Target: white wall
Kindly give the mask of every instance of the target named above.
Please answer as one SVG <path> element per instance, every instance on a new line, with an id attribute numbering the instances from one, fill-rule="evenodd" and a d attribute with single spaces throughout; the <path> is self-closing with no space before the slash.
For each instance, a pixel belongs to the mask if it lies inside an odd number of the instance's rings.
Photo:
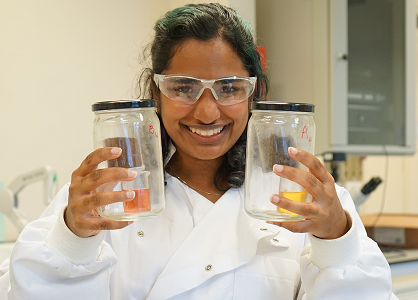
<path id="1" fill-rule="evenodd" d="M 60 1 L 48 0 L 27 1 L 23 0 L 0 0 L 0 182 L 6 185 L 19 174 L 44 165 L 51 165 L 57 171 L 59 187 L 69 181 L 72 172 L 93 149 L 91 132 L 93 117 L 91 106 L 96 101 L 136 97 L 136 76 L 143 67 L 138 58 L 142 49 L 152 37 L 152 27 L 156 20 L 169 10 L 187 3 L 198 3 L 207 1 L 179 0 L 153 1 L 139 0 L 64 0 Z M 45 208 L 42 197 L 44 185 L 40 182 L 27 186 L 19 195 L 19 208 L 25 211 L 29 220 L 36 219 Z M 228 0 L 218 1 L 223 4 L 234 6 L 253 21 L 255 20 L 254 0 L 236 1 L 230 4 Z M 17 233 L 11 224 L 6 220 L 6 239 L 14 239 Z M 252 11 L 247 12 L 249 6 Z"/>
<path id="2" fill-rule="evenodd" d="M 16 176 L 21 173 L 43 165 L 51 165 L 57 172 L 60 186 L 69 180 L 72 172 L 92 149 L 92 138 L 91 131 L 93 116 L 90 104 L 102 100 L 128 98 L 135 96 L 135 77 L 141 69 L 138 58 L 142 46 L 151 38 L 153 22 L 166 10 L 160 1 L 117 0 L 79 0 L 65 1 L 43 0 L 32 1 L 12 0 L 0 0 L 0 147 L 0 180 L 6 185 Z M 42 201 L 42 183 L 27 186 L 20 194 L 20 207 L 27 213 L 29 221 L 38 217 L 44 208 Z"/>

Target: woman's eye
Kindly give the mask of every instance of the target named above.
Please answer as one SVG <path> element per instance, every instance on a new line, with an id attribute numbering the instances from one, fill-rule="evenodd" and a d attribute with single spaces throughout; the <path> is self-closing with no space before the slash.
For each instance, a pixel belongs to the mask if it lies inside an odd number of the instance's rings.
<path id="1" fill-rule="evenodd" d="M 227 86 L 222 86 L 220 90 L 221 92 L 226 94 L 235 93 L 240 90 L 238 89 L 240 88 L 235 87 L 231 85 L 225 85 Z"/>
<path id="2" fill-rule="evenodd" d="M 173 91 L 177 93 L 189 93 L 193 92 L 193 90 L 192 86 L 183 85 L 181 86 L 175 86 L 173 87 Z"/>

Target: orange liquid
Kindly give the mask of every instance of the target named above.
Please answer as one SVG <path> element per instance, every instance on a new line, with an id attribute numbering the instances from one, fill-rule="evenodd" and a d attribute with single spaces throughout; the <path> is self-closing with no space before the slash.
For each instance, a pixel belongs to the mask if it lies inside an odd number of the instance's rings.
<path id="1" fill-rule="evenodd" d="M 282 196 L 294 201 L 306 203 L 306 191 L 302 191 L 304 192 L 280 192 L 279 194 Z M 279 212 L 291 215 L 299 215 L 282 208 L 278 207 L 277 210 Z"/>
<path id="2" fill-rule="evenodd" d="M 134 190 L 135 192 L 135 197 L 131 200 L 123 202 L 124 208 L 125 213 L 135 213 L 151 211 L 150 210 L 149 189 L 137 189 L 139 190 Z"/>

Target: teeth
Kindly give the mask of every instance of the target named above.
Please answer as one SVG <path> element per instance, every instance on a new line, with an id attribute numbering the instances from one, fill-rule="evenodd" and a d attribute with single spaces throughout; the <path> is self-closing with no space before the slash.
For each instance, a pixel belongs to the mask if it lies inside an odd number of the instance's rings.
<path id="1" fill-rule="evenodd" d="M 204 130 L 196 128 L 190 127 L 189 128 L 190 131 L 199 135 L 207 137 L 215 135 L 221 132 L 224 127 L 224 126 L 214 129 L 210 130 Z"/>

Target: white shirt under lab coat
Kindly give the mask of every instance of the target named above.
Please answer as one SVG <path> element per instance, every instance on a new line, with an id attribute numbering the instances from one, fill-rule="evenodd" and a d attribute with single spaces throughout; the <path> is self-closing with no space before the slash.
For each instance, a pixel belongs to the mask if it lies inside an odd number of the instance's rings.
<path id="1" fill-rule="evenodd" d="M 68 196 L 68 184 L 64 187 L 39 219 L 27 225 L 18 238 L 9 262 L 5 261 L 0 268 L 0 299 L 58 299 L 62 300 L 87 299 L 146 299 L 150 300 L 211 299 L 254 299 L 304 300 L 325 299 L 388 300 L 397 298 L 391 294 L 391 278 L 390 269 L 383 255 L 375 243 L 368 238 L 348 192 L 337 185 L 338 196 L 353 222 L 349 232 L 339 239 L 331 240 L 322 240 L 307 234 L 295 233 L 250 217 L 243 210 L 243 189 L 230 189 L 214 204 L 173 177 L 166 175 L 166 208 L 162 214 L 153 218 L 137 221 L 122 230 L 103 231 L 95 237 L 81 238 L 74 235 L 66 226 L 63 219 L 63 209 L 66 205 Z"/>

